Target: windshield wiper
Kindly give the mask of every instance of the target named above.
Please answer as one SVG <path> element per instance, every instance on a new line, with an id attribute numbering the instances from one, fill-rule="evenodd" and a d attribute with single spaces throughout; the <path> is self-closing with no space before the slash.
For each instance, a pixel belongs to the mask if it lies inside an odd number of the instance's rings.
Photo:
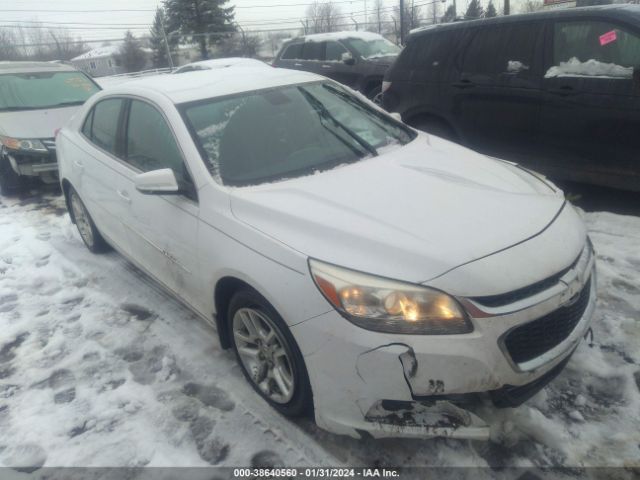
<path id="1" fill-rule="evenodd" d="M 372 155 L 374 156 L 378 156 L 378 152 L 372 145 L 367 142 L 356 133 L 347 127 L 333 116 L 323 104 L 312 94 L 300 87 L 301 92 L 314 107 L 319 115 L 330 120 L 344 131 L 362 147 Z"/>
<path id="2" fill-rule="evenodd" d="M 48 106 L 41 108 L 54 108 L 67 106 L 80 105 L 84 104 L 84 101 L 78 100 L 74 101 L 71 101 L 63 102 L 56 104 Z"/>

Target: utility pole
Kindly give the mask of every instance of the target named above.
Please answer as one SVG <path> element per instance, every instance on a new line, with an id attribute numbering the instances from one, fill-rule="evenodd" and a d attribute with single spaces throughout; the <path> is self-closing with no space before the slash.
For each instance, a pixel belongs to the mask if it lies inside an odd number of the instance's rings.
<path id="1" fill-rule="evenodd" d="M 504 15 L 510 15 L 510 0 L 504 0 Z"/>
<path id="2" fill-rule="evenodd" d="M 457 13 L 456 0 L 453 0 L 453 11 L 454 17 L 453 15 L 454 20 L 456 19 L 457 15 Z"/>
<path id="3" fill-rule="evenodd" d="M 400 0 L 400 45 L 404 45 L 405 33 L 405 15 L 404 0 Z"/>
<path id="4" fill-rule="evenodd" d="M 161 22 L 161 24 L 162 32 L 166 49 L 167 55 L 169 61 L 169 65 L 172 71 L 174 68 L 174 64 L 172 59 L 171 52 L 169 44 L 164 25 L 164 21 Z"/>

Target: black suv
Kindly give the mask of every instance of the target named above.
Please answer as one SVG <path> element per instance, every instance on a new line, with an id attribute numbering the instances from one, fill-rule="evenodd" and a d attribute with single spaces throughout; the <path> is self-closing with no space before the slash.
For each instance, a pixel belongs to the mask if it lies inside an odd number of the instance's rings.
<path id="1" fill-rule="evenodd" d="M 404 121 L 417 128 L 446 137 L 488 154 L 523 163 L 556 178 L 640 191 L 640 5 L 616 5 L 603 7 L 578 8 L 439 25 L 414 32 L 409 36 L 406 47 L 385 77 L 383 104 L 388 111 L 400 113 Z"/>
<path id="2" fill-rule="evenodd" d="M 383 76 L 400 51 L 398 47 L 378 34 L 366 32 L 345 31 L 332 33 L 311 35 L 295 38 L 285 43 L 273 62 L 273 66 L 277 67 L 300 70 L 316 73 L 335 80 L 373 99 L 380 93 Z"/>

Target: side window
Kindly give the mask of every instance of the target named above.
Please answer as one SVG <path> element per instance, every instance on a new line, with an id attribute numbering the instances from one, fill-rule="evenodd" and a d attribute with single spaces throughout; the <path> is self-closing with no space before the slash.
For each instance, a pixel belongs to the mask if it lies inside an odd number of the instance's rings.
<path id="1" fill-rule="evenodd" d="M 541 29 L 539 23 L 514 23 L 484 28 L 479 28 L 471 38 L 470 43 L 464 56 L 463 65 L 463 72 L 467 74 L 477 74 L 497 79 L 503 74 L 508 74 L 525 78 L 535 77 L 535 68 L 536 54 L 539 50 L 538 45 L 538 39 Z"/>
<path id="2" fill-rule="evenodd" d="M 91 139 L 91 133 L 93 121 L 93 116 L 95 109 L 92 109 L 87 116 L 85 120 L 84 124 L 82 128 L 82 132 L 86 138 Z"/>
<path id="3" fill-rule="evenodd" d="M 287 47 L 287 48 L 281 57 L 281 59 L 286 60 L 302 59 L 302 50 L 303 44 L 299 43 L 298 44 L 294 44 Z"/>
<path id="4" fill-rule="evenodd" d="M 554 27 L 553 67 L 547 72 L 546 77 L 563 76 L 586 76 L 632 78 L 634 69 L 640 68 L 640 36 L 625 30 L 612 23 L 599 21 L 574 21 L 572 22 L 557 22 Z"/>
<path id="5" fill-rule="evenodd" d="M 305 60 L 317 60 L 315 61 L 323 60 L 324 56 L 324 52 L 326 44 L 326 42 L 317 42 L 309 41 L 304 43 L 302 54 L 302 58 Z"/>
<path id="6" fill-rule="evenodd" d="M 325 57 L 325 61 L 343 61 L 343 54 L 347 53 L 347 50 L 339 43 L 334 41 L 330 41 L 326 43 Z"/>
<path id="7" fill-rule="evenodd" d="M 126 150 L 125 161 L 143 172 L 167 168 L 172 169 L 179 181 L 184 181 L 188 178 L 184 164 L 172 132 L 161 114 L 152 106 L 144 102 L 133 100 L 130 107 L 126 141 Z"/>
<path id="8" fill-rule="evenodd" d="M 116 147 L 117 136 L 120 116 L 123 100 L 121 99 L 109 99 L 98 102 L 95 106 L 92 114 L 91 131 L 89 137 L 93 143 L 105 150 L 113 154 L 117 154 Z"/>

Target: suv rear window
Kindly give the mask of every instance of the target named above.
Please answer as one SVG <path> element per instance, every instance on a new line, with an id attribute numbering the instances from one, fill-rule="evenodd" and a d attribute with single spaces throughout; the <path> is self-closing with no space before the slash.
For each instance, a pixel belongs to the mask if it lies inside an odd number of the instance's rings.
<path id="1" fill-rule="evenodd" d="M 569 66 L 565 68 L 564 75 L 573 73 L 588 76 L 605 76 L 607 68 L 603 63 L 624 68 L 618 70 L 619 76 L 632 76 L 633 68 L 640 69 L 640 36 L 627 31 L 612 23 L 599 21 L 557 22 L 554 29 L 554 65 L 559 66 L 565 62 L 570 62 Z M 615 69 L 611 69 L 608 76 L 617 76 Z"/>

